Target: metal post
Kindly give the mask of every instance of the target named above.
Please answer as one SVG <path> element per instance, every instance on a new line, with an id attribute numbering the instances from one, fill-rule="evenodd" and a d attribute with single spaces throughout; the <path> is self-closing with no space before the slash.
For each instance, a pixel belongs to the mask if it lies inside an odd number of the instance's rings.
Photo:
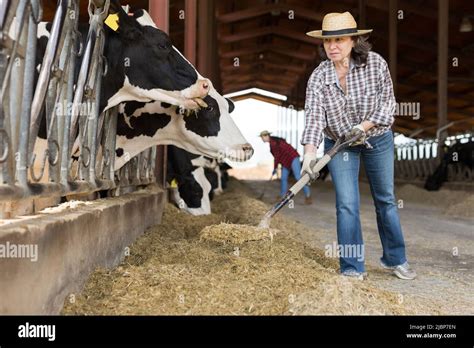
<path id="1" fill-rule="evenodd" d="M 437 87 L 438 91 L 438 128 L 441 128 L 447 124 L 447 114 L 448 110 L 447 99 L 448 61 L 448 42 L 449 8 L 449 0 L 438 0 L 438 83 Z M 438 144 L 438 160 L 442 159 L 444 154 L 443 152 L 443 148 L 447 132 L 445 131 L 439 133 Z"/>
<path id="2" fill-rule="evenodd" d="M 397 33 L 397 0 L 390 0 L 389 3 L 389 65 L 390 73 L 392 78 L 394 94 L 397 95 L 397 40 L 398 42 Z"/>

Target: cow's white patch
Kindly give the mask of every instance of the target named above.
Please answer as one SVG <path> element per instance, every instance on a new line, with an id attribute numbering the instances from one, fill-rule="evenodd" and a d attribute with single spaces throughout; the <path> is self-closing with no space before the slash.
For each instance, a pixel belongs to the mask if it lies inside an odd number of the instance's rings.
<path id="1" fill-rule="evenodd" d="M 46 37 L 49 41 L 50 36 L 50 32 L 46 29 L 47 22 L 41 22 L 38 24 L 37 31 L 37 38 Z"/>
<path id="2" fill-rule="evenodd" d="M 212 88 L 210 94 L 218 103 L 221 115 L 219 120 L 221 130 L 217 136 L 209 137 L 204 137 L 188 130 L 185 125 L 184 117 L 174 112 L 174 108 L 163 108 L 160 102 L 149 103 L 134 113 L 135 117 L 140 117 L 139 114 L 145 112 L 152 114 L 166 113 L 171 116 L 171 120 L 166 127 L 158 129 L 152 137 L 142 135 L 129 139 L 124 136 L 117 136 L 116 144 L 116 148 L 120 148 L 129 155 L 116 158 L 115 165 L 115 170 L 121 168 L 127 161 L 153 145 L 174 145 L 194 154 L 207 156 L 216 159 L 227 153 L 234 154 L 235 158 L 229 158 L 232 160 L 246 160 L 249 155 L 242 150 L 242 144 L 248 143 L 232 119 L 228 111 L 228 104 L 226 100 Z"/>
<path id="3" fill-rule="evenodd" d="M 201 207 L 197 208 L 189 208 L 184 204 L 183 210 L 195 216 L 202 215 L 207 215 L 211 213 L 211 208 L 209 194 L 211 190 L 211 185 L 207 179 L 205 175 L 204 168 L 199 167 L 193 171 L 192 174 L 196 181 L 201 187 L 203 191 L 203 196 L 201 200 Z"/>
<path id="4" fill-rule="evenodd" d="M 182 95 L 181 91 L 167 91 L 159 88 L 148 90 L 131 84 L 129 78 L 125 76 L 123 87 L 110 98 L 109 98 L 105 111 L 124 102 L 129 101 L 149 102 L 156 100 L 173 105 L 182 106 L 186 108 L 190 108 L 190 106 L 196 106 L 194 101 L 188 100 Z"/>

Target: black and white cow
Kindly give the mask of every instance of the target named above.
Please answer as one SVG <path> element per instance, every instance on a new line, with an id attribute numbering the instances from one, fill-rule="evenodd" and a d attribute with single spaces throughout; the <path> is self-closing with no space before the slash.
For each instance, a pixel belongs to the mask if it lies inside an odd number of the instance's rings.
<path id="1" fill-rule="evenodd" d="M 212 86 L 209 95 L 203 99 L 208 104 L 208 108 L 203 108 L 188 115 L 183 114 L 179 108 L 160 102 L 152 102 L 148 103 L 132 102 L 122 103 L 119 108 L 117 132 L 115 170 L 119 169 L 134 156 L 154 145 L 175 145 L 192 153 L 222 160 L 226 158 L 235 161 L 246 161 L 253 155 L 253 149 L 243 136 L 229 114 L 234 110 L 233 102 L 221 96 Z"/>
<path id="2" fill-rule="evenodd" d="M 104 25 L 106 35 L 104 51 L 108 66 L 107 73 L 103 79 L 101 93 L 100 110 L 104 111 L 125 101 L 136 101 L 147 102 L 156 100 L 191 110 L 196 110 L 208 106 L 202 99 L 207 96 L 213 84 L 207 79 L 203 78 L 196 70 L 171 43 L 167 34 L 157 28 L 146 11 L 140 10 L 129 16 L 121 7 L 118 1 L 114 0 L 111 4 L 111 10 L 117 12 L 119 26 L 117 32 Z M 40 23 L 38 27 L 37 63 L 39 71 L 42 61 L 50 35 L 51 23 Z M 43 116 L 34 152 L 37 154 L 35 165 L 41 165 L 47 143 L 46 120 Z M 88 26 L 79 26 L 83 38 L 87 37 Z M 79 72 L 80 58 L 76 64 L 76 79 Z M 10 35 L 14 36 L 15 27 Z M 73 149 L 77 150 L 78 144 Z"/>
<path id="3" fill-rule="evenodd" d="M 137 10 L 131 17 L 123 10 L 118 1 L 111 1 L 111 9 L 116 11 L 119 19 L 117 32 L 105 26 L 106 36 L 104 52 L 108 65 L 108 74 L 104 76 L 103 86 L 104 98 L 108 103 L 100 108 L 107 109 L 126 101 L 140 101 L 145 102 L 157 100 L 188 109 L 196 110 L 207 106 L 201 99 L 208 95 L 212 82 L 201 76 L 196 70 L 172 44 L 168 35 L 164 32 L 158 29 L 147 12 L 143 10 Z"/>
<path id="4" fill-rule="evenodd" d="M 102 86 L 107 90 L 102 95 L 101 107 L 105 110 L 120 103 L 118 124 L 115 169 L 119 169 L 131 158 L 151 146 L 161 144 L 174 144 L 194 153 L 220 158 L 228 158 L 238 161 L 247 160 L 253 154 L 253 150 L 236 127 L 229 114 L 234 108 L 233 103 L 219 95 L 209 80 L 203 78 L 189 62 L 170 44 L 168 36 L 158 29 L 146 11 L 142 10 L 135 12 L 133 17 L 129 16 L 120 7 L 119 14 L 119 28 L 117 32 L 107 28 L 108 34 L 104 51 L 108 62 L 108 73 L 105 77 Z M 126 68 L 123 63 L 126 57 L 131 65 Z M 201 96 L 208 94 L 202 98 L 193 97 L 197 90 Z M 193 81 L 195 82 L 187 88 L 179 89 Z M 147 49 L 154 52 L 146 56 Z M 182 112 L 189 109 L 195 112 Z M 140 45 L 147 46 L 145 51 Z M 46 131 L 45 123 L 41 128 Z"/>
<path id="5" fill-rule="evenodd" d="M 220 163 L 215 159 L 204 156 L 199 156 L 192 160 L 193 165 L 200 166 L 204 168 L 206 177 L 211 184 L 212 189 L 212 193 L 218 195 L 223 193 L 224 187 L 227 183 L 226 170 L 222 169 L 225 167 L 230 168 L 225 162 Z M 212 201 L 212 195 L 211 198 Z"/>
<path id="6" fill-rule="evenodd" d="M 205 174 L 205 168 L 193 165 L 192 160 L 195 156 L 186 151 L 175 146 L 168 146 L 167 181 L 171 184 L 175 179 L 177 183 L 177 188 L 172 187 L 170 192 L 172 200 L 177 204 L 180 209 L 194 215 L 206 215 L 211 213 L 211 206 L 210 202 L 212 198 L 212 188 Z"/>
<path id="7" fill-rule="evenodd" d="M 425 183 L 425 189 L 429 191 L 435 191 L 439 190 L 445 181 L 447 181 L 448 173 L 448 166 L 454 163 L 458 163 L 469 168 L 472 173 L 474 162 L 474 141 L 470 141 L 466 143 L 457 143 L 452 146 L 448 148 L 441 162 L 433 174 L 428 177 Z"/>

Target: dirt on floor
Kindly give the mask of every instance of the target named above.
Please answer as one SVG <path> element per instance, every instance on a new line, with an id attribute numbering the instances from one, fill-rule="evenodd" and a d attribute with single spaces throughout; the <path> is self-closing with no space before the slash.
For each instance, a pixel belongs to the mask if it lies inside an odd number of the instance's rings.
<path id="1" fill-rule="evenodd" d="M 454 314 L 474 314 L 474 211 L 472 190 L 449 190 L 444 188 L 436 192 L 430 192 L 414 185 L 408 184 L 396 186 L 395 192 L 399 206 L 399 213 L 405 240 L 408 260 L 418 273 L 418 277 L 413 281 L 400 280 L 380 267 L 379 259 L 383 253 L 378 232 L 374 207 L 368 183 L 360 182 L 360 214 L 365 246 L 365 261 L 369 279 L 381 288 L 398 293 L 402 296 L 410 295 L 436 302 L 441 313 Z M 304 205 L 304 199 L 299 195 L 295 198 L 293 208 L 285 207 L 279 214 L 293 219 L 305 225 L 308 229 L 301 229 L 300 240 L 314 248 L 324 248 L 337 242 L 336 229 L 335 196 L 331 181 L 318 181 L 311 186 L 313 201 L 311 206 Z M 280 182 L 276 181 L 267 185 L 263 201 L 269 203 L 275 202 Z M 259 197 L 263 190 L 262 181 L 247 181 L 246 184 L 255 197 Z"/>
<path id="2" fill-rule="evenodd" d="M 118 267 L 110 270 L 100 269 L 93 273 L 81 294 L 75 294 L 73 303 L 67 300 L 62 314 L 174 314 L 199 315 L 203 314 L 274 315 L 331 314 L 444 314 L 437 303 L 429 298 L 381 288 L 379 282 L 371 279 L 360 281 L 339 276 L 337 259 L 326 257 L 323 248 L 312 246 L 304 240 L 309 236 L 320 234 L 322 229 L 313 229 L 295 221 L 284 214 L 277 215 L 272 221 L 272 230 L 267 234 L 256 227 L 269 205 L 250 196 L 257 193 L 239 182 L 232 180 L 230 189 L 213 201 L 213 214 L 206 216 L 192 216 L 181 212 L 171 204 L 166 207 L 162 224 L 151 228 L 131 246 L 130 252 Z M 379 277 L 393 282 L 391 274 L 385 273 Z"/>

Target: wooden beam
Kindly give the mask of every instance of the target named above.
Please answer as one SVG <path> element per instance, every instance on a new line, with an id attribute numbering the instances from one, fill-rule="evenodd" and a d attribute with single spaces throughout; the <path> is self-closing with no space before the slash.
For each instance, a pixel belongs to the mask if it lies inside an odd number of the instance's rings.
<path id="1" fill-rule="evenodd" d="M 273 12 L 279 16 L 283 13 L 289 14 L 289 11 L 293 11 L 294 16 L 300 18 L 320 22 L 322 21 L 324 14 L 314 11 L 309 8 L 304 7 L 292 4 L 280 3 L 282 4 L 267 4 L 256 6 L 242 10 L 219 15 L 217 19 L 219 23 L 227 24 L 243 20 L 245 20 L 261 16 L 270 14 Z"/>
<path id="2" fill-rule="evenodd" d="M 253 18 L 258 17 L 262 15 L 268 14 L 273 10 L 277 11 L 281 9 L 281 6 L 277 4 L 266 4 L 260 5 L 242 10 L 218 15 L 216 20 L 220 23 L 227 24 L 239 21 Z"/>
<path id="3" fill-rule="evenodd" d="M 254 99 L 269 103 L 280 106 L 283 104 L 283 101 L 278 99 L 272 98 L 271 97 L 255 93 L 251 92 L 253 93 L 247 93 L 243 95 L 233 97 L 229 98 L 234 102 L 247 99 Z"/>
<path id="4" fill-rule="evenodd" d="M 269 82 L 273 82 L 281 84 L 283 83 L 288 84 L 293 84 L 298 81 L 298 77 L 292 77 L 281 75 L 275 75 L 268 73 L 264 71 L 255 70 L 248 74 L 242 74 L 238 73 L 229 75 L 229 74 L 223 76 L 222 81 L 226 83 L 236 83 L 241 82 L 265 80 Z"/>
<path id="5" fill-rule="evenodd" d="M 280 36 L 301 42 L 307 43 L 311 45 L 315 45 L 320 44 L 321 40 L 310 37 L 305 34 L 305 33 L 284 28 L 276 26 L 266 26 L 257 29 L 241 32 L 234 34 L 223 34 L 219 35 L 219 41 L 223 43 L 231 43 L 259 37 L 263 36 L 272 35 L 276 35 Z"/>

